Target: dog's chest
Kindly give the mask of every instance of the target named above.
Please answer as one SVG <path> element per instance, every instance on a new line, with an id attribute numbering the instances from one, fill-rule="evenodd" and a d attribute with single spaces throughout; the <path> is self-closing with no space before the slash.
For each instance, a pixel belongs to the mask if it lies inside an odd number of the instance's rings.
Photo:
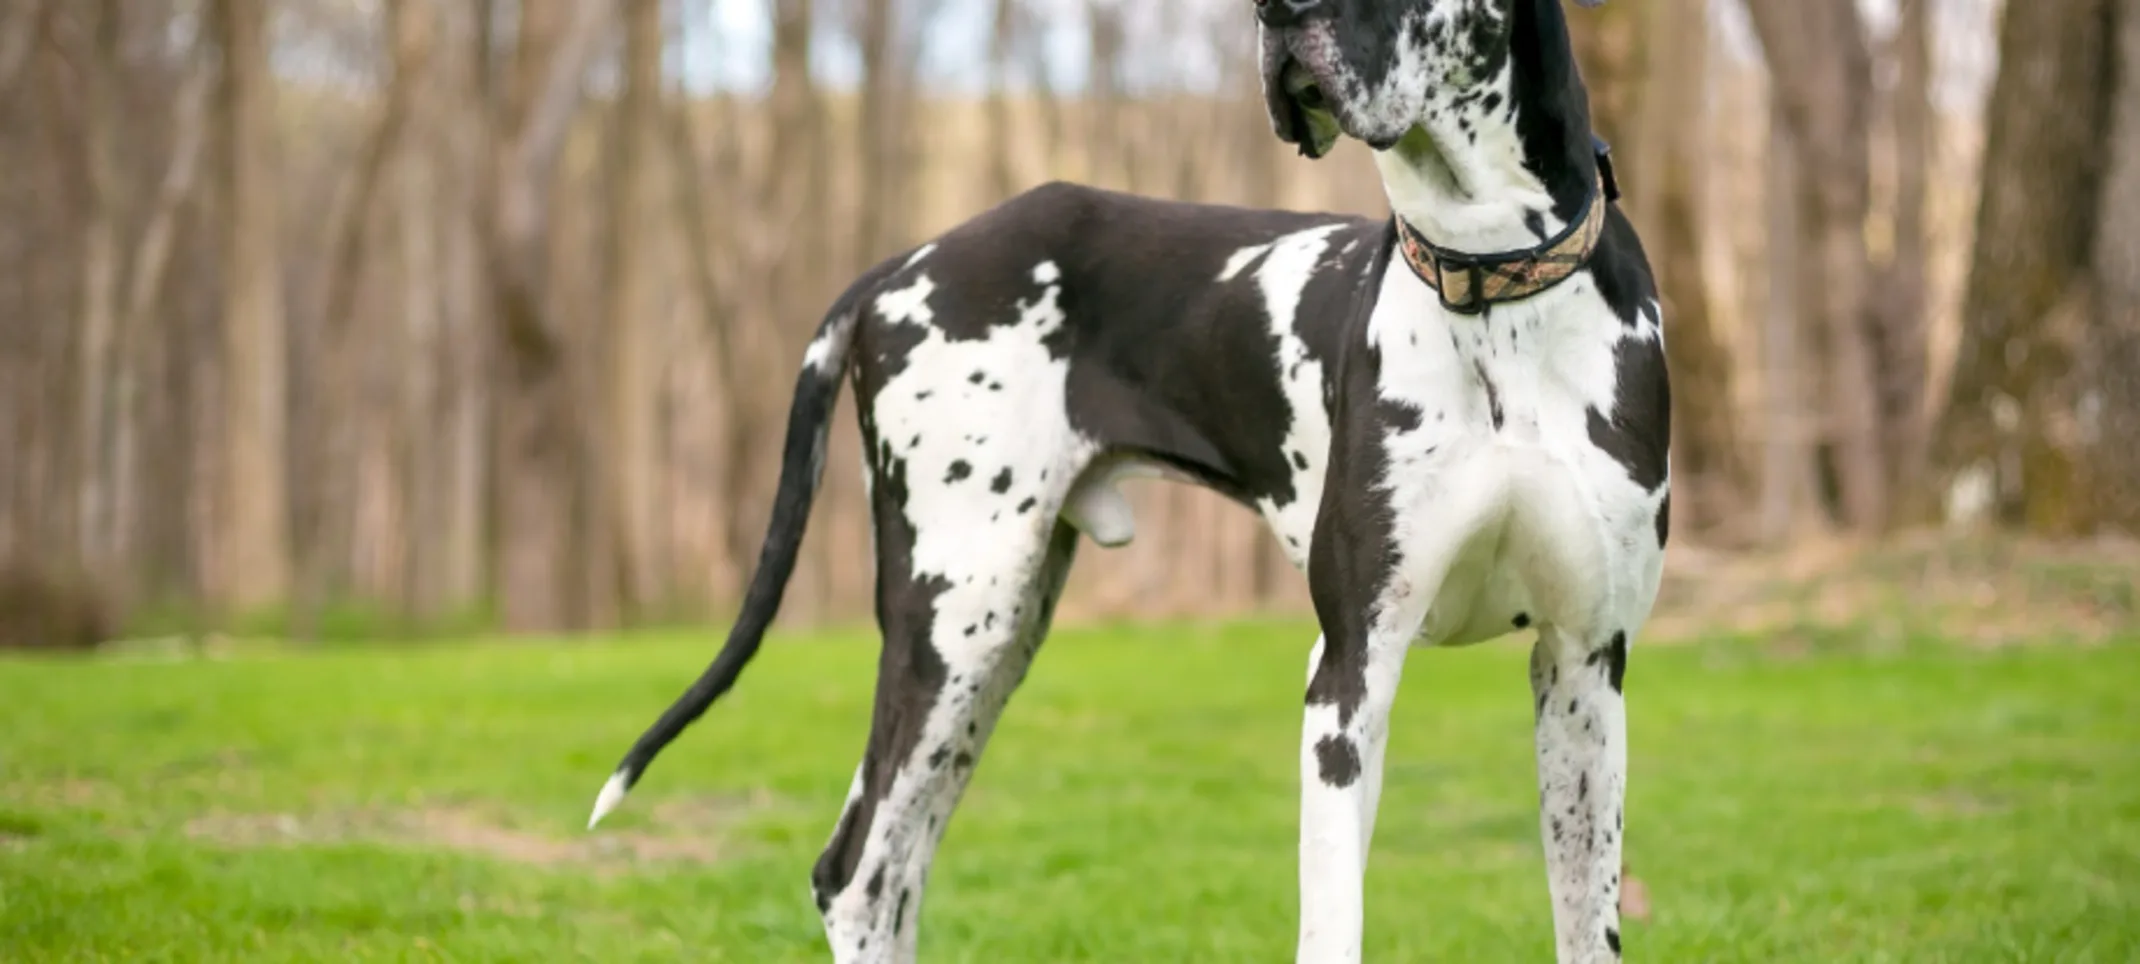
<path id="1" fill-rule="evenodd" d="M 1523 302 L 1498 306 L 1477 316 L 1445 311 L 1422 284 L 1406 275 L 1387 282 L 1367 333 L 1380 359 L 1376 387 L 1381 400 L 1417 415 L 1416 419 L 1384 417 L 1393 457 L 1439 465 L 1461 452 L 1489 449 L 1522 459 L 1578 460 L 1593 449 L 1586 426 L 1589 411 L 1613 411 L 1617 386 L 1615 351 L 1626 331 L 1582 278 Z"/>
<path id="2" fill-rule="evenodd" d="M 1615 350 L 1627 331 L 1582 278 L 1533 298 L 1470 317 L 1446 311 L 1425 287 L 1399 270 L 1386 284 L 1370 325 L 1369 339 L 1378 349 L 1379 426 L 1386 464 L 1382 487 L 1392 509 L 1398 543 L 1415 567 L 1413 578 L 1437 580 L 1423 632 L 1425 642 L 1455 645 L 1500 636 L 1520 624 L 1597 606 L 1614 590 L 1597 572 L 1616 536 L 1608 520 L 1629 514 L 1644 495 L 1593 441 L 1588 427 L 1594 412 L 1613 412 L 1617 387 Z"/>

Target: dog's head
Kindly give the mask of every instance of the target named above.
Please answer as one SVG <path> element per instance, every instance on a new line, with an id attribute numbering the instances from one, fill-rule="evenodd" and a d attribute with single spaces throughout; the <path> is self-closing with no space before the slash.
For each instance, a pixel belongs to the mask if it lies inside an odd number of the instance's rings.
<path id="1" fill-rule="evenodd" d="M 1253 0 L 1260 27 L 1264 94 L 1275 133 L 1311 158 L 1325 155 L 1341 133 L 1387 151 L 1421 121 L 1437 95 L 1457 95 L 1493 79 L 1508 60 L 1516 5 L 1550 0 Z M 1575 0 L 1584 7 L 1596 6 L 1605 0 Z"/>

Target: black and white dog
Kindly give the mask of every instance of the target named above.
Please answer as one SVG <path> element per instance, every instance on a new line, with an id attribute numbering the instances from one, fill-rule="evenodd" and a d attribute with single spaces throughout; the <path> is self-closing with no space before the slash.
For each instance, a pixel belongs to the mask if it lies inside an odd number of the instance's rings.
<path id="1" fill-rule="evenodd" d="M 856 384 L 873 514 L 882 651 L 872 729 L 842 816 L 811 878 L 836 960 L 912 961 L 923 890 L 936 847 L 996 722 L 1040 646 L 1080 537 L 1121 546 L 1134 530 L 1118 480 L 1148 473 L 1205 484 L 1259 511 L 1310 585 L 1322 633 L 1310 657 L 1302 751 L 1299 961 L 1357 961 L 1361 956 L 1363 875 L 1376 812 L 1391 705 L 1410 646 L 1469 644 L 1535 628 L 1531 670 L 1545 846 L 1559 961 L 1615 960 L 1627 742 L 1621 686 L 1630 646 L 1656 595 L 1667 528 L 1669 405 L 1658 300 L 1637 236 L 1617 209 L 1557 0 L 1256 0 L 1267 102 L 1277 135 L 1318 158 L 1344 133 L 1371 146 L 1395 217 L 1383 221 L 1164 202 L 1057 183 L 1036 189 L 868 272 L 837 301 L 809 349 L 797 384 L 770 533 L 738 622 L 714 663 L 628 754 L 598 799 L 595 820 L 617 805 L 655 755 L 732 685 L 760 643 L 797 558 L 842 375 Z"/>

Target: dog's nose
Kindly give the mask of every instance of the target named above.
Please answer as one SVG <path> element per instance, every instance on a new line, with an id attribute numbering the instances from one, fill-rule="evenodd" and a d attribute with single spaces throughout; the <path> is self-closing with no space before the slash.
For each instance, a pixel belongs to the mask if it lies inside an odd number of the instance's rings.
<path id="1" fill-rule="evenodd" d="M 1307 14 L 1322 5 L 1322 0 L 1254 0 L 1258 21 L 1268 28 L 1282 28 L 1294 25 Z"/>

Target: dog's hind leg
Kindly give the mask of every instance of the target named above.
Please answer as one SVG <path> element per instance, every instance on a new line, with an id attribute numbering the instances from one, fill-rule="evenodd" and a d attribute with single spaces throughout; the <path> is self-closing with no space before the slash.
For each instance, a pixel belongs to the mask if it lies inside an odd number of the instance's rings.
<path id="1" fill-rule="evenodd" d="M 972 261 L 930 255 L 931 247 L 915 254 L 874 299 L 856 336 L 856 394 L 869 466 L 877 568 L 877 615 L 884 639 L 868 746 L 839 822 L 811 877 L 836 961 L 912 961 L 922 897 L 933 854 L 1003 707 L 1024 676 L 1045 633 L 1076 545 L 1076 530 L 1060 520 L 1071 489 L 1100 450 L 1073 427 L 1067 404 L 1070 364 L 1062 270 L 1044 260 L 1019 275 L 972 277 Z"/>
<path id="2" fill-rule="evenodd" d="M 1626 710 L 1622 692 L 1631 626 L 1581 633 L 1546 623 L 1533 650 L 1530 671 L 1536 717 L 1536 741 L 1542 826 L 1560 963 L 1617 961 L 1620 956 L 1619 892 L 1627 764 Z"/>
<path id="3" fill-rule="evenodd" d="M 1078 533 L 1069 525 L 1054 521 L 1051 534 L 1034 540 L 1029 566 L 952 577 L 914 572 L 902 564 L 912 535 L 895 511 L 889 523 L 880 497 L 878 608 L 884 638 L 871 733 L 841 818 L 811 877 L 835 961 L 914 961 L 922 896 L 935 850 L 1009 696 L 1024 677 L 1044 637 L 1074 553 Z M 997 535 L 984 529 L 975 538 Z"/>

